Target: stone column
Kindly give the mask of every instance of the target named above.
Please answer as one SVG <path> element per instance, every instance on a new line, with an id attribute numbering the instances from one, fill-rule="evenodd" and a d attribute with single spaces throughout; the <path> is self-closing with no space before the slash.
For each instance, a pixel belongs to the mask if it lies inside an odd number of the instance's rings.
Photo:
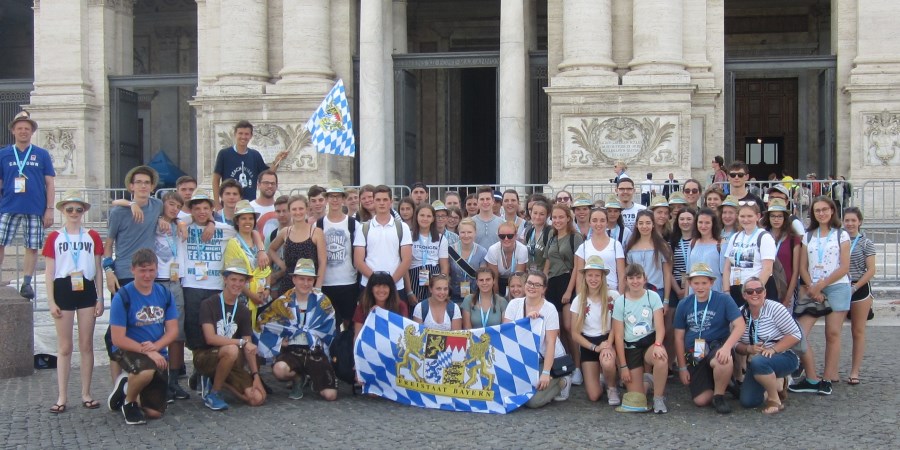
<path id="1" fill-rule="evenodd" d="M 589 86 L 618 84 L 618 76 L 611 70 L 616 66 L 612 60 L 612 29 L 611 0 L 565 0 L 563 6 L 563 36 L 564 58 L 558 67 L 560 73 L 553 81 L 554 86 L 570 85 Z"/>
<path id="2" fill-rule="evenodd" d="M 393 49 L 394 25 L 393 14 L 393 0 L 382 0 L 383 27 L 382 44 L 382 52 L 384 76 L 384 86 L 383 91 L 384 113 L 381 123 L 384 136 L 384 146 L 385 152 L 383 164 L 384 170 L 384 184 L 394 184 L 396 176 L 395 167 L 395 119 L 394 90 Z"/>
<path id="3" fill-rule="evenodd" d="M 684 0 L 684 22 L 683 37 L 685 66 L 695 83 L 700 82 L 706 85 L 712 85 L 714 75 L 710 70 L 712 66 L 707 57 L 707 6 L 708 0 Z"/>
<path id="4" fill-rule="evenodd" d="M 334 73 L 331 66 L 331 33 L 330 0 L 289 0 L 282 3 L 283 31 L 282 51 L 284 67 L 279 74 L 281 78 L 273 91 L 270 87 L 267 92 L 280 93 L 286 90 L 292 93 L 327 93 L 334 83 Z"/>
<path id="5" fill-rule="evenodd" d="M 382 1 L 362 1 L 360 7 L 360 37 L 359 86 L 360 108 L 359 115 L 360 137 L 360 184 L 379 184 L 385 182 L 384 166 L 386 154 L 383 122 L 385 109 L 384 98 L 385 78 L 384 55 L 384 22 Z"/>
<path id="6" fill-rule="evenodd" d="M 393 18 L 392 22 L 393 36 L 393 54 L 403 54 L 408 53 L 408 39 L 407 16 L 407 8 L 408 4 L 407 0 L 393 0 L 392 5 L 392 14 Z"/>
<path id="7" fill-rule="evenodd" d="M 45 2 L 42 7 L 39 2 L 34 9 L 35 31 L 35 74 L 33 99 L 45 95 L 52 96 L 52 101 L 76 104 L 90 103 L 92 92 L 89 74 L 89 11 L 86 0 L 71 0 L 60 2 Z"/>
<path id="8" fill-rule="evenodd" d="M 525 21 L 523 0 L 501 0 L 500 41 L 500 59 L 498 71 L 499 114 L 498 129 L 498 183 L 503 184 L 522 184 L 528 182 L 530 171 L 530 147 L 527 117 L 528 106 L 527 97 L 528 66 L 524 30 Z"/>
<path id="9" fill-rule="evenodd" d="M 851 83 L 896 83 L 900 72 L 900 29 L 895 24 L 897 9 L 896 2 L 889 0 L 858 0 L 857 31 L 857 55 L 854 61 L 856 68 L 852 69 Z"/>
<path id="10" fill-rule="evenodd" d="M 628 66 L 633 54 L 633 0 L 613 0 L 612 5 L 612 58 L 616 65 L 616 71 L 619 75 L 623 75 L 628 72 Z"/>
<path id="11" fill-rule="evenodd" d="M 633 2 L 633 43 L 634 55 L 630 64 L 631 70 L 623 78 L 623 84 L 640 85 L 673 84 L 684 84 L 691 80 L 685 69 L 683 54 L 683 0 L 639 0 Z"/>
<path id="12" fill-rule="evenodd" d="M 268 68 L 268 29 L 267 0 L 248 1 L 242 0 L 220 0 L 220 11 L 219 33 L 220 53 L 218 85 L 239 85 L 244 87 L 254 84 L 265 85 L 271 77 Z M 313 51 L 310 47 L 303 51 Z M 288 4 L 295 2 L 284 2 Z"/>

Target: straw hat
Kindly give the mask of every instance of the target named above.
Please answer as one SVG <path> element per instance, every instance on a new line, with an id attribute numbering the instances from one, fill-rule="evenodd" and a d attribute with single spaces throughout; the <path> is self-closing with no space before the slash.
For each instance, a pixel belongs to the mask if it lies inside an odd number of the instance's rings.
<path id="1" fill-rule="evenodd" d="M 728 206 L 736 208 L 739 208 L 739 201 L 736 197 L 732 195 L 727 195 L 721 204 L 720 207 Z"/>
<path id="2" fill-rule="evenodd" d="M 616 412 L 639 413 L 649 412 L 650 410 L 648 406 L 646 395 L 639 392 L 627 392 L 623 397 L 621 406 L 616 408 Z"/>
<path id="3" fill-rule="evenodd" d="M 607 199 L 605 204 L 605 208 L 608 209 L 623 209 L 622 205 L 618 199 L 615 195 L 610 195 Z"/>
<path id="4" fill-rule="evenodd" d="M 340 194 L 346 196 L 345 188 L 340 180 L 332 180 L 328 182 L 328 187 L 326 190 L 326 194 Z"/>
<path id="5" fill-rule="evenodd" d="M 32 128 L 32 131 L 36 131 L 38 127 L 37 122 L 30 118 L 30 113 L 24 110 L 17 114 L 16 114 L 14 118 L 10 123 L 8 127 L 11 132 L 16 123 L 20 122 L 25 121 L 29 122 Z"/>
<path id="6" fill-rule="evenodd" d="M 80 203 L 86 212 L 90 209 L 91 205 L 84 199 L 79 190 L 70 190 L 66 191 L 61 200 L 58 201 L 55 206 L 57 210 L 62 211 L 65 204 L 70 203 Z"/>
<path id="7" fill-rule="evenodd" d="M 194 191 L 192 196 L 188 202 L 189 206 L 193 206 L 197 202 L 201 201 L 205 201 L 209 203 L 211 207 L 214 207 L 213 199 L 209 195 L 207 191 L 199 189 Z"/>
<path id="8" fill-rule="evenodd" d="M 253 208 L 248 200 L 241 200 L 236 203 L 235 210 L 233 217 L 233 221 L 237 221 L 238 216 L 246 214 L 254 214 L 258 218 L 260 214 Z"/>
<path id="9" fill-rule="evenodd" d="M 668 207 L 669 205 L 667 199 L 663 196 L 655 196 L 651 201 L 648 209 L 653 210 L 659 207 Z"/>
<path id="10" fill-rule="evenodd" d="M 227 276 L 230 274 L 238 274 L 243 275 L 246 277 L 250 277 L 251 275 L 243 260 L 238 259 L 234 259 L 225 263 L 224 267 L 222 271 L 223 276 Z"/>
<path id="11" fill-rule="evenodd" d="M 575 199 L 572 204 L 572 208 L 583 207 L 592 207 L 593 203 L 589 197 L 583 194 L 579 194 Z"/>
<path id="12" fill-rule="evenodd" d="M 670 194 L 668 202 L 670 206 L 678 204 L 688 204 L 687 200 L 685 199 L 684 194 L 680 191 L 675 191 Z"/>
<path id="13" fill-rule="evenodd" d="M 768 208 L 766 214 L 773 212 L 781 212 L 786 213 L 788 212 L 787 205 L 785 201 L 781 199 L 772 199 L 769 201 Z"/>
<path id="14" fill-rule="evenodd" d="M 150 171 L 151 181 L 151 185 L 155 187 L 158 185 L 159 177 L 158 172 L 150 166 L 142 165 L 133 168 L 126 174 L 125 181 L 126 186 L 132 184 L 132 179 L 135 174 L 138 170 L 146 171 Z"/>
<path id="15" fill-rule="evenodd" d="M 592 255 L 585 261 L 585 265 L 582 270 L 582 272 L 589 270 L 600 270 L 608 274 L 610 270 L 606 267 L 604 261 L 600 256 L 596 255 Z"/>
<path id="16" fill-rule="evenodd" d="M 317 276 L 316 270 L 313 261 L 309 259 L 303 258 L 304 259 L 299 259 L 292 274 L 292 275 L 313 277 Z"/>
<path id="17" fill-rule="evenodd" d="M 717 277 L 712 271 L 710 267 L 705 263 L 696 263 L 691 266 L 690 272 L 686 278 L 691 279 L 695 277 L 701 276 L 710 278 L 711 280 L 715 280 Z"/>

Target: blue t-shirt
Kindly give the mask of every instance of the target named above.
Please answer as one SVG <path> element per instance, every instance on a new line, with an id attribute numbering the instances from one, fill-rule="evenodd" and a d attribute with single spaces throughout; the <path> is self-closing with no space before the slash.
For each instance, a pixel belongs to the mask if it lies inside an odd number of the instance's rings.
<path id="1" fill-rule="evenodd" d="M 145 217 L 142 223 L 135 223 L 131 209 L 123 206 L 114 207 L 109 211 L 108 237 L 114 240 L 115 253 L 116 257 L 114 271 L 117 278 L 124 279 L 133 278 L 131 271 L 131 256 L 139 249 L 144 248 L 155 249 L 156 243 L 156 231 L 163 206 L 161 200 L 154 198 L 150 198 L 148 204 L 141 208 Z"/>
<path id="2" fill-rule="evenodd" d="M 165 333 L 165 321 L 179 318 L 173 294 L 166 288 L 154 282 L 150 296 L 145 296 L 138 291 L 132 282 L 124 286 L 113 298 L 111 303 L 109 321 L 110 325 L 126 327 L 126 336 L 139 343 L 148 341 L 154 342 L 160 339 Z M 127 291 L 129 297 L 130 305 L 129 311 L 125 311 L 122 295 L 122 291 Z M 163 348 L 159 351 L 163 356 L 167 356 L 167 349 Z M 113 351 L 117 350 L 117 346 L 113 346 Z"/>
<path id="3" fill-rule="evenodd" d="M 712 291 L 708 302 L 697 302 L 696 319 L 694 314 L 695 294 L 692 294 L 679 302 L 675 312 L 673 324 L 675 329 L 685 330 L 685 349 L 689 351 L 692 349 L 696 338 L 702 338 L 708 343 L 716 341 L 725 341 L 730 333 L 730 323 L 741 317 L 741 313 L 731 296 L 720 292 Z M 698 323 L 703 323 L 703 329 L 701 333 Z"/>
<path id="4" fill-rule="evenodd" d="M 23 164 L 22 174 L 26 177 L 24 193 L 15 194 L 15 180 L 19 175 L 19 169 L 13 147 L 15 146 L 11 145 L 0 150 L 0 175 L 2 175 L 2 193 L 0 193 L 0 213 L 10 213 L 36 215 L 43 216 L 47 207 L 53 205 L 47 205 L 45 176 L 55 176 L 55 172 L 50 155 L 45 149 L 32 145 L 30 155 L 27 149 L 18 153 L 19 162 Z"/>
<path id="5" fill-rule="evenodd" d="M 214 167 L 214 173 L 220 175 L 222 180 L 229 179 L 234 179 L 242 186 L 242 198 L 251 201 L 256 199 L 257 192 L 257 180 L 260 172 L 268 169 L 269 167 L 264 161 L 260 153 L 256 150 L 248 148 L 246 153 L 242 155 L 237 152 L 233 146 L 219 150 Z"/>

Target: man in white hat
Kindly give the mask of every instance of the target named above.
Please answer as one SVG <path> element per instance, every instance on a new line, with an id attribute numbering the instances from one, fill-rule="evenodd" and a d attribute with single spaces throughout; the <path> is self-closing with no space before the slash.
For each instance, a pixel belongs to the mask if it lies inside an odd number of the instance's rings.
<path id="1" fill-rule="evenodd" d="M 338 323 L 343 322 L 349 326 L 356 307 L 359 294 L 359 288 L 357 282 L 357 271 L 353 264 L 353 242 L 356 232 L 361 226 L 356 220 L 344 213 L 342 207 L 347 194 L 340 180 L 334 180 L 329 183 L 326 193 L 328 211 L 326 216 L 317 220 L 316 226 L 324 231 L 327 253 L 327 267 L 322 285 L 322 290 L 334 303 Z"/>
<path id="2" fill-rule="evenodd" d="M 36 263 L 37 251 L 43 247 L 44 229 L 53 225 L 53 206 L 55 198 L 55 172 L 50 155 L 47 151 L 32 144 L 32 138 L 37 129 L 37 124 L 26 110 L 16 115 L 8 127 L 15 140 L 14 144 L 0 150 L 0 206 L 0 266 L 2 266 L 6 246 L 10 245 L 20 227 L 24 226 L 23 234 L 25 249 L 23 282 L 20 288 L 20 293 L 24 298 L 33 299 L 35 295 L 31 282 Z"/>

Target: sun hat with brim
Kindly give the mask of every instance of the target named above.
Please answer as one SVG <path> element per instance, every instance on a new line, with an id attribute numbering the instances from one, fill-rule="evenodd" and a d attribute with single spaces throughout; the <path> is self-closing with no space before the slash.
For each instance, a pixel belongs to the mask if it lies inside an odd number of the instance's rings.
<path id="1" fill-rule="evenodd" d="M 659 207 L 666 207 L 670 206 L 666 198 L 662 196 L 657 196 L 652 199 L 648 208 L 648 209 L 652 210 Z"/>
<path id="2" fill-rule="evenodd" d="M 150 173 L 151 181 L 152 186 L 158 186 L 159 177 L 158 172 L 150 166 L 142 165 L 141 166 L 137 166 L 128 171 L 125 177 L 125 185 L 127 186 L 131 184 L 133 178 L 137 171 L 147 171 Z"/>
<path id="3" fill-rule="evenodd" d="M 314 262 L 310 259 L 303 258 L 298 261 L 292 274 L 292 275 L 313 277 L 317 276 L 316 270 Z"/>
<path id="4" fill-rule="evenodd" d="M 590 198 L 585 196 L 579 196 L 572 202 L 572 208 L 585 207 L 592 207 L 593 204 Z"/>
<path id="5" fill-rule="evenodd" d="M 787 206 L 785 201 L 781 199 L 773 199 L 769 201 L 766 213 L 776 212 L 780 212 L 787 213 L 788 211 Z"/>
<path id="6" fill-rule="evenodd" d="M 639 392 L 627 392 L 623 397 L 621 405 L 615 409 L 617 412 L 634 413 L 644 413 L 649 411 L 646 395 Z"/>
<path id="7" fill-rule="evenodd" d="M 229 274 L 237 274 L 242 275 L 246 277 L 250 277 L 251 275 L 246 265 L 241 259 L 235 259 L 227 262 L 222 270 L 223 277 Z"/>
<path id="8" fill-rule="evenodd" d="M 30 112 L 23 110 L 15 116 L 13 120 L 10 123 L 8 127 L 11 132 L 16 123 L 26 121 L 31 125 L 33 131 L 37 130 L 38 126 L 37 122 L 30 118 Z"/>
<path id="9" fill-rule="evenodd" d="M 582 272 L 589 270 L 599 270 L 604 272 L 608 274 L 610 270 L 606 267 L 604 261 L 600 256 L 596 255 L 592 255 L 586 260 Z"/>
<path id="10" fill-rule="evenodd" d="M 205 201 L 209 203 L 210 205 L 214 207 L 214 203 L 213 200 L 206 191 L 198 189 L 193 194 L 188 203 L 189 206 L 193 206 L 196 202 Z"/>
<path id="11" fill-rule="evenodd" d="M 326 190 L 326 194 L 340 194 L 346 196 L 346 192 L 344 186 L 340 180 L 332 180 L 328 183 L 328 187 Z"/>
<path id="12" fill-rule="evenodd" d="M 690 272 L 687 277 L 689 279 L 700 276 L 707 277 L 713 280 L 715 280 L 717 277 L 712 271 L 710 267 L 705 263 L 696 263 L 691 266 Z"/>
<path id="13" fill-rule="evenodd" d="M 606 209 L 624 209 L 621 204 L 617 197 L 613 195 L 614 196 L 609 196 L 606 201 L 605 206 Z"/>
<path id="14" fill-rule="evenodd" d="M 736 208 L 739 208 L 739 204 L 738 202 L 739 200 L 735 197 L 731 195 L 727 195 L 723 201 L 720 205 L 720 207 L 728 206 Z"/>
<path id="15" fill-rule="evenodd" d="M 258 218 L 260 214 L 253 208 L 248 200 L 241 200 L 237 202 L 235 207 L 235 211 L 232 219 L 236 221 L 238 216 L 246 214 L 254 214 Z"/>
<path id="16" fill-rule="evenodd" d="M 89 210 L 91 206 L 83 197 L 80 191 L 76 190 L 69 190 L 63 195 L 62 199 L 57 202 L 55 206 L 57 210 L 62 211 L 65 204 L 70 203 L 80 203 L 84 209 L 85 212 Z"/>
<path id="17" fill-rule="evenodd" d="M 446 206 L 443 202 L 439 200 L 436 200 L 431 203 L 432 208 L 436 211 L 434 212 L 441 211 L 446 211 L 448 210 Z"/>
<path id="18" fill-rule="evenodd" d="M 683 192 L 677 191 L 670 194 L 668 202 L 670 206 L 678 204 L 689 204 L 685 198 Z"/>
<path id="19" fill-rule="evenodd" d="M 495 201 L 502 201 L 503 197 L 503 195 L 500 191 L 494 190 L 492 194 Z"/>
<path id="20" fill-rule="evenodd" d="M 773 192 L 778 192 L 783 194 L 787 197 L 790 198 L 790 194 L 788 188 L 782 184 L 776 184 L 774 185 L 768 189 L 767 193 L 771 194 Z"/>

